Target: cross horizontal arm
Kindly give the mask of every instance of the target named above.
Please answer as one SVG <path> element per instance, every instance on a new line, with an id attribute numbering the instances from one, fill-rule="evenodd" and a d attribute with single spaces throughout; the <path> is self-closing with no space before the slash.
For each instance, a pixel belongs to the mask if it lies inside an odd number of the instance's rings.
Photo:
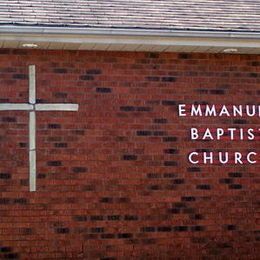
<path id="1" fill-rule="evenodd" d="M 78 111 L 79 105 L 77 104 L 71 104 L 67 103 L 65 104 L 61 103 L 59 104 L 36 104 L 35 106 L 35 110 L 38 111 Z"/>
<path id="2" fill-rule="evenodd" d="M 24 110 L 26 111 L 33 110 L 33 105 L 24 103 L 2 103 L 4 104 L 0 104 L 0 111 L 4 111 L 11 110 L 9 111 L 16 110 Z"/>

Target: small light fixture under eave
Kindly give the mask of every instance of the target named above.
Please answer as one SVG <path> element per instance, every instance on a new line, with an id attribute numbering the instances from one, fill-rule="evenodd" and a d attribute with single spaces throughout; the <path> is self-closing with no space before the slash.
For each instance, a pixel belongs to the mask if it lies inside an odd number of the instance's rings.
<path id="1" fill-rule="evenodd" d="M 23 42 L 22 47 L 27 48 L 38 48 L 38 45 L 34 43 L 24 43 Z"/>
<path id="2" fill-rule="evenodd" d="M 226 53 L 237 53 L 238 51 L 238 49 L 234 48 L 226 48 L 228 49 L 224 49 L 223 52 Z"/>

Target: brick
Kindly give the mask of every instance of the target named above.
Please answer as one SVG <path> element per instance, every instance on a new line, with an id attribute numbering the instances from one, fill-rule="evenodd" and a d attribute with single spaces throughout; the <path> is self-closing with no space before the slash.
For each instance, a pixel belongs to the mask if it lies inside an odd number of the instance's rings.
<path id="1" fill-rule="evenodd" d="M 137 160 L 137 156 L 135 155 L 123 155 L 122 159 L 128 161 L 133 161 Z"/>
<path id="2" fill-rule="evenodd" d="M 0 173 L 0 179 L 11 179 L 11 174 L 9 173 Z"/>
<path id="3" fill-rule="evenodd" d="M 165 124 L 169 121 L 167 119 L 163 118 L 156 118 L 155 120 L 154 118 L 154 123 L 157 124 Z"/>
<path id="4" fill-rule="evenodd" d="M 211 186 L 206 184 L 200 184 L 202 185 L 197 185 L 196 187 L 197 189 L 206 190 L 210 190 L 211 188 Z"/>
<path id="5" fill-rule="evenodd" d="M 108 52 L 53 50 L 5 50 L 1 51 L 0 67 L 1 77 L 0 102 L 23 103 L 28 101 L 28 64 L 37 64 L 37 103 L 78 103 L 80 110 L 76 112 L 37 112 L 37 192 L 28 193 L 28 112 L 14 111 L 0 112 L 0 235 L 0 259 L 128 259 L 191 259 L 195 256 L 199 259 L 221 258 L 234 259 L 257 259 L 256 245 L 259 240 L 257 211 L 259 207 L 257 199 L 259 180 L 259 165 L 209 165 L 201 164 L 193 165 L 188 162 L 188 153 L 192 151 L 200 153 L 214 151 L 240 151 L 244 154 L 251 150 L 257 151 L 258 140 L 228 140 L 228 135 L 223 136 L 223 140 L 211 141 L 190 140 L 189 131 L 191 127 L 198 127 L 200 132 L 206 128 L 258 128 L 258 117 L 178 117 L 178 104 L 227 104 L 258 104 L 259 90 L 259 80 L 258 71 L 259 59 L 258 55 L 184 53 Z"/>
<path id="6" fill-rule="evenodd" d="M 179 139 L 176 137 L 164 137 L 163 140 L 163 142 L 175 142 Z"/>
<path id="7" fill-rule="evenodd" d="M 174 229 L 175 232 L 184 232 L 188 231 L 188 227 L 186 226 L 175 226 Z"/>
<path id="8" fill-rule="evenodd" d="M 86 173 L 88 171 L 86 167 L 73 167 L 72 170 L 73 173 Z"/>
<path id="9" fill-rule="evenodd" d="M 80 80 L 89 81 L 93 81 L 94 79 L 94 77 L 90 75 L 83 75 L 79 77 Z"/>
<path id="10" fill-rule="evenodd" d="M 238 184 L 230 184 L 229 187 L 229 189 L 242 189 L 242 185 Z"/>
<path id="11" fill-rule="evenodd" d="M 164 82 L 175 82 L 176 80 L 176 78 L 174 77 L 162 77 L 161 81 L 162 80 Z"/>
<path id="12" fill-rule="evenodd" d="M 52 166 L 56 167 L 57 166 L 61 166 L 62 164 L 62 162 L 60 161 L 48 161 L 47 164 L 48 166 Z"/>
<path id="13" fill-rule="evenodd" d="M 57 228 L 55 231 L 56 233 L 61 234 L 66 234 L 70 232 L 69 228 Z"/>
<path id="14" fill-rule="evenodd" d="M 96 92 L 99 93 L 111 93 L 112 92 L 111 88 L 96 88 Z"/>
<path id="15" fill-rule="evenodd" d="M 55 73 L 58 73 L 63 74 L 68 72 L 69 71 L 65 68 L 56 68 L 52 71 Z"/>
<path id="16" fill-rule="evenodd" d="M 152 132 L 148 130 L 141 130 L 143 131 L 138 131 L 136 132 L 137 136 L 148 136 L 152 135 Z"/>
<path id="17" fill-rule="evenodd" d="M 51 129 L 60 129 L 61 127 L 61 125 L 59 124 L 48 124 L 48 128 Z"/>
<path id="18" fill-rule="evenodd" d="M 1 247 L 0 245 L 0 253 L 8 253 L 12 251 L 12 248 L 10 247 Z"/>
<path id="19" fill-rule="evenodd" d="M 133 237 L 133 234 L 129 233 L 122 233 L 117 235 L 119 239 L 129 239 Z"/>
<path id="20" fill-rule="evenodd" d="M 103 72 L 99 69 L 89 69 L 91 70 L 87 70 L 86 73 L 86 74 L 93 75 L 98 75 L 102 73 Z"/>
<path id="21" fill-rule="evenodd" d="M 16 117 L 2 117 L 2 122 L 6 122 L 11 123 L 17 122 L 17 121 Z"/>

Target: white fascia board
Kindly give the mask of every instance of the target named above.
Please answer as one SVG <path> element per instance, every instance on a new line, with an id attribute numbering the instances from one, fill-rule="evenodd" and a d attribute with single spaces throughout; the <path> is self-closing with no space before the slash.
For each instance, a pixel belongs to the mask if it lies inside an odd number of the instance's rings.
<path id="1" fill-rule="evenodd" d="M 100 28 L 92 28 L 70 27 L 51 27 L 29 26 L 13 26 L 8 25 L 4 26 L 0 26 L 0 33 L 15 33 L 38 34 L 54 34 L 58 35 L 63 34 L 69 34 L 76 35 L 74 34 L 83 35 L 108 35 L 140 36 L 150 36 L 173 37 L 173 36 L 180 37 L 189 37 L 222 38 L 253 38 L 260 39 L 260 32 L 250 32 L 248 31 L 244 32 L 238 31 L 234 31 L 226 32 L 228 31 L 198 30 L 175 30 L 153 29 L 122 29 Z"/>
<path id="2" fill-rule="evenodd" d="M 65 28 L 51 27 L 17 26 L 0 26 L 0 40 L 5 41 L 34 42 L 36 43 L 41 42 L 46 43 L 50 42 L 57 43 L 61 43 L 90 44 L 88 43 L 118 45 L 118 44 L 133 45 L 137 44 L 142 45 L 167 46 L 204 46 L 227 47 L 260 48 L 260 33 L 256 32 L 232 32 L 210 31 L 196 31 L 174 30 L 161 30 L 121 29 L 99 28 L 79 28 L 67 27 Z"/>

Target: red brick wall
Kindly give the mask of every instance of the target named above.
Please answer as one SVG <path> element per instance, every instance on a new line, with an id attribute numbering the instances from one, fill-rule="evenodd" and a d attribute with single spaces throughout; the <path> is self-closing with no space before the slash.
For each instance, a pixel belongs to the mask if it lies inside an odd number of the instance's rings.
<path id="1" fill-rule="evenodd" d="M 142 53 L 8 50 L 2 49 L 0 53 L 0 102 L 28 102 L 28 65 L 35 64 L 37 71 L 37 102 L 50 103 L 79 103 L 79 112 L 37 112 L 37 192 L 28 193 L 28 112 L 18 111 L 0 112 L 0 258 L 41 259 L 61 258 L 82 259 L 156 259 L 185 258 L 256 259 L 259 248 L 259 165 L 191 165 L 187 159 L 187 154 L 195 149 L 252 151 L 259 151 L 259 141 L 190 141 L 189 127 L 259 127 L 259 117 L 236 120 L 232 118 L 204 118 L 178 117 L 177 108 L 178 103 L 195 104 L 259 104 L 260 89 L 259 85 L 260 57 L 255 55 L 193 54 L 166 53 L 162 54 Z"/>

